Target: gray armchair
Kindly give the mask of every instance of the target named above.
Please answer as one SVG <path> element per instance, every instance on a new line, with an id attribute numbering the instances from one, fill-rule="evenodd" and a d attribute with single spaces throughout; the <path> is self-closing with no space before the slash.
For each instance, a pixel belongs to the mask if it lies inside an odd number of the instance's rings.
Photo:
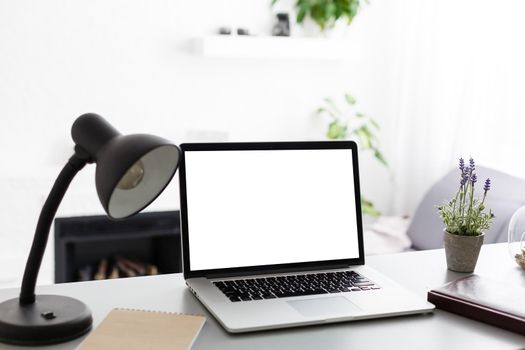
<path id="1" fill-rule="evenodd" d="M 457 191 L 459 183 L 459 170 L 454 169 L 433 185 L 423 198 L 416 211 L 407 232 L 412 242 L 412 248 L 420 250 L 442 248 L 442 239 L 443 223 L 437 213 L 436 205 L 443 203 L 450 198 Z M 512 215 L 517 209 L 525 204 L 525 179 L 515 177 L 493 169 L 478 166 L 476 170 L 480 182 L 490 177 L 492 184 L 492 188 L 488 195 L 485 203 L 487 208 L 492 209 L 496 216 L 490 230 L 486 232 L 485 243 L 505 242 L 507 238 L 507 233 L 509 221 Z"/>

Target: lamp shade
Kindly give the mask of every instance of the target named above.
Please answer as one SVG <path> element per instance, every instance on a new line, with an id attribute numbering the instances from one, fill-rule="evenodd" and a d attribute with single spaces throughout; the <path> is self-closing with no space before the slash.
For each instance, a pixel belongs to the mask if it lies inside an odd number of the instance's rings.
<path id="1" fill-rule="evenodd" d="M 109 216 L 118 219 L 127 217 L 140 211 L 151 203 L 164 189 L 170 181 L 176 171 L 179 157 L 178 148 L 161 138 L 150 135 L 137 134 L 137 135 L 120 136 L 112 140 L 101 152 L 97 160 L 96 177 L 96 186 L 99 198 L 105 210 Z"/>
<path id="2" fill-rule="evenodd" d="M 178 147 L 166 140 L 156 136 L 144 134 L 122 135 L 101 117 L 95 114 L 90 113 L 80 116 L 74 123 L 72 129 L 72 136 L 77 146 L 86 151 L 96 164 L 96 186 L 98 195 L 102 205 L 108 215 L 113 218 L 120 219 L 128 217 L 140 211 L 150 204 L 166 187 L 174 175 L 178 166 L 180 155 L 180 151 Z"/>

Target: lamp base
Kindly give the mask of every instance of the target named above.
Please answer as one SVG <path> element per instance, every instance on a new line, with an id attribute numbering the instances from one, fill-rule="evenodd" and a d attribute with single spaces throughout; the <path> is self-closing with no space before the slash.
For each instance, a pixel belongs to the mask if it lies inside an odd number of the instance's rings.
<path id="1" fill-rule="evenodd" d="M 58 343 L 68 341 L 81 336 L 89 332 L 92 326 L 92 318 L 91 313 L 86 305 L 79 300 L 64 296 L 54 295 L 37 295 L 36 300 L 33 304 L 25 305 L 21 305 L 18 298 L 8 300 L 4 302 L 0 303 L 0 342 L 21 345 L 42 345 Z"/>

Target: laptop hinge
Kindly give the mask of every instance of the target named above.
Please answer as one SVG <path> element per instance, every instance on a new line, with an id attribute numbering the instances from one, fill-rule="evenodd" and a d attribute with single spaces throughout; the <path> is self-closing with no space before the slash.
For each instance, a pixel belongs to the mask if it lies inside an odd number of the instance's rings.
<path id="1" fill-rule="evenodd" d="M 290 273 L 297 272 L 316 271 L 322 270 L 339 269 L 348 268 L 352 265 L 346 264 L 339 264 L 341 265 L 319 266 L 314 267 L 290 268 L 276 269 L 256 271 L 249 271 L 231 272 L 209 273 L 204 277 L 211 279 L 219 278 L 234 277 L 252 275 L 277 274 L 275 273 Z"/>

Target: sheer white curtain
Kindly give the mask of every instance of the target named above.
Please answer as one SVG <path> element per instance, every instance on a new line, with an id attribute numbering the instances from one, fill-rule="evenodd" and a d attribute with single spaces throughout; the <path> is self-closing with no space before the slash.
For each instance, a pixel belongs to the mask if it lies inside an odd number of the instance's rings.
<path id="1" fill-rule="evenodd" d="M 525 177 L 525 19 L 525 2 L 516 0 L 489 1 L 481 0 L 401 0 L 384 3 L 391 8 L 390 25 L 393 29 L 390 35 L 392 51 L 390 60 L 392 69 L 391 81 L 393 130 L 392 150 L 391 155 L 395 180 L 395 192 L 392 203 L 392 213 L 401 214 L 413 211 L 424 193 L 435 181 L 456 165 L 459 156 L 475 158 L 478 163 Z"/>

